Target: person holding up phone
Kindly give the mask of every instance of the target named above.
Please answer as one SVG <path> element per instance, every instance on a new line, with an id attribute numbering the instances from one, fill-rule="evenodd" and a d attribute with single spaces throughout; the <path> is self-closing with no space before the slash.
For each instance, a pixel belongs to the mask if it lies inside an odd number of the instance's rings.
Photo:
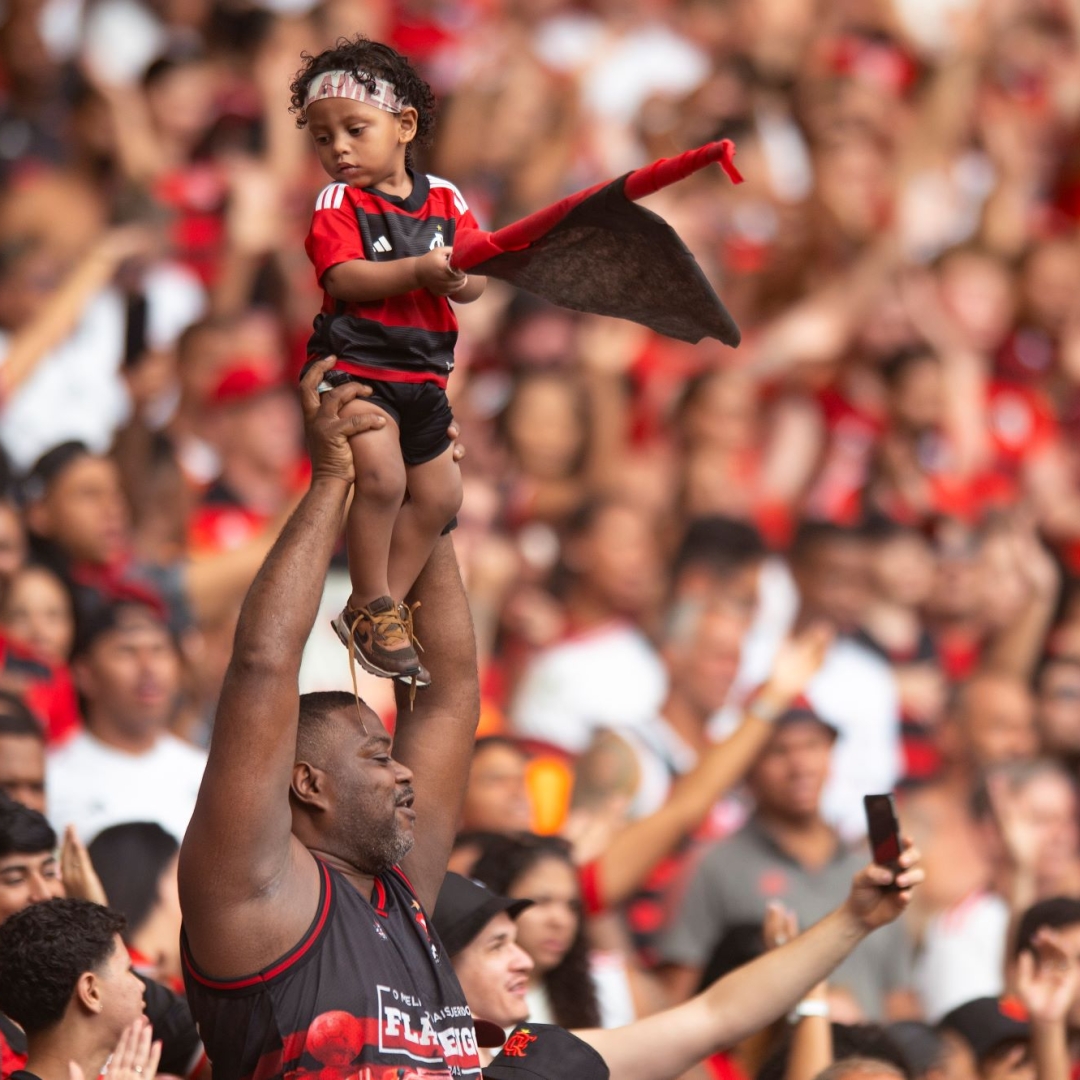
<path id="1" fill-rule="evenodd" d="M 802 699 L 776 719 L 770 739 L 746 776 L 756 809 L 741 830 L 708 850 L 689 884 L 679 910 L 661 944 L 661 955 L 668 965 L 668 982 L 677 999 L 685 999 L 697 984 L 703 965 L 729 925 L 763 920 L 770 901 L 780 901 L 793 910 L 802 928 L 818 923 L 843 895 L 852 876 L 866 862 L 866 851 L 850 850 L 821 814 L 821 798 L 829 773 L 837 732 Z M 911 947 L 903 928 L 895 923 L 860 945 L 836 971 L 832 984 L 851 993 L 868 1019 L 880 1020 L 910 1016 L 913 1003 L 910 989 Z"/>

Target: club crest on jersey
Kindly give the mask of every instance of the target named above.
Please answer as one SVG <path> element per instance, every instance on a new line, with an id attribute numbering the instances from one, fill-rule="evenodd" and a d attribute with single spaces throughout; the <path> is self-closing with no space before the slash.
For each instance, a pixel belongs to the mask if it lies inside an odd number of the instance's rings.
<path id="1" fill-rule="evenodd" d="M 436 226 L 435 234 L 429 246 L 429 250 L 433 250 L 445 246 L 445 241 L 442 230 L 442 226 Z"/>
<path id="2" fill-rule="evenodd" d="M 376 918 L 373 922 L 374 929 L 378 936 L 384 940 L 389 942 L 389 937 Z"/>
<path id="3" fill-rule="evenodd" d="M 501 1053 L 508 1057 L 525 1057 L 530 1044 L 537 1041 L 538 1037 L 530 1032 L 527 1028 L 523 1028 L 510 1035 L 503 1047 Z"/>

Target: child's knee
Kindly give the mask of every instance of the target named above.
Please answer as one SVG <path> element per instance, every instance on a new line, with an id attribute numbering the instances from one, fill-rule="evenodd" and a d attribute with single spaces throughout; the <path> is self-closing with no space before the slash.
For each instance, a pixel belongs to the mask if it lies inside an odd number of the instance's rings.
<path id="1" fill-rule="evenodd" d="M 357 497 L 364 502 L 385 506 L 402 504 L 406 489 L 406 475 L 403 467 L 391 461 L 376 461 L 357 462 L 355 485 Z"/>
<path id="2" fill-rule="evenodd" d="M 454 517 L 461 509 L 463 498 L 463 485 L 460 471 L 455 465 L 452 478 L 445 488 L 445 498 L 439 510 L 444 514 L 446 522 Z"/>
<path id="3" fill-rule="evenodd" d="M 433 476 L 425 479 L 429 481 L 415 487 L 410 484 L 410 494 L 425 522 L 436 530 L 440 530 L 459 512 L 462 501 L 462 484 L 460 471 L 455 464 L 452 468 L 445 471 L 435 483 Z"/>

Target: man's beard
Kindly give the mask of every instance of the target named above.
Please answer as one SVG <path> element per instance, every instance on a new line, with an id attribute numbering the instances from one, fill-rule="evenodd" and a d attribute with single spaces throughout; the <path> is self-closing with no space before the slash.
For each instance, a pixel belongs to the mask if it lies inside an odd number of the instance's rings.
<path id="1" fill-rule="evenodd" d="M 400 863 L 412 849 L 415 837 L 398 828 L 395 822 L 393 827 L 385 830 L 376 836 L 369 834 L 364 839 L 368 841 L 355 855 L 364 862 L 358 864 L 363 871 L 374 875 L 385 873 Z"/>
<path id="2" fill-rule="evenodd" d="M 377 819 L 362 806 L 355 807 L 346 831 L 350 862 L 360 871 L 374 875 L 385 873 L 402 860 L 413 847 L 414 838 L 411 832 L 400 827 L 396 804 L 388 817 Z"/>

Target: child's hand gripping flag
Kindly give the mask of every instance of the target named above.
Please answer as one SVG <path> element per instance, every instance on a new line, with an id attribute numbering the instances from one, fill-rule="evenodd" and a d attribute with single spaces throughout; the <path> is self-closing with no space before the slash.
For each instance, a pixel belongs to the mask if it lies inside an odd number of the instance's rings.
<path id="1" fill-rule="evenodd" d="M 739 345 L 740 331 L 682 240 L 662 218 L 634 202 L 716 161 L 735 184 L 743 181 L 733 163 L 734 145 L 725 139 L 655 163 L 570 196 L 495 232 L 461 228 L 454 237 L 453 267 L 498 278 L 566 308 L 635 321 L 669 337 L 695 343 L 709 336 L 731 346 Z"/>

